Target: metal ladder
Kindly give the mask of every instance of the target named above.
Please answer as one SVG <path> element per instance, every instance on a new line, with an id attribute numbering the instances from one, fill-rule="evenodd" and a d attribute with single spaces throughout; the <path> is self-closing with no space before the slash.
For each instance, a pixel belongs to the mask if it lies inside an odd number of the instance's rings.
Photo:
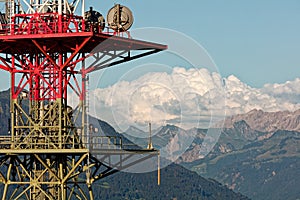
<path id="1" fill-rule="evenodd" d="M 14 15 L 15 11 L 15 4 L 14 0 L 6 0 L 6 15 L 7 23 L 10 24 L 11 24 L 12 20 L 12 16 Z"/>
<path id="2" fill-rule="evenodd" d="M 89 95 L 89 76 L 87 76 L 85 82 L 86 80 L 86 84 L 85 99 L 85 109 L 86 113 L 85 111 L 86 122 L 85 127 L 86 125 L 87 142 L 87 148 L 90 148 L 90 142 L 91 144 L 90 138 L 91 140 L 90 136 L 91 130 L 90 131 L 89 116 L 89 100 L 90 102 Z"/>

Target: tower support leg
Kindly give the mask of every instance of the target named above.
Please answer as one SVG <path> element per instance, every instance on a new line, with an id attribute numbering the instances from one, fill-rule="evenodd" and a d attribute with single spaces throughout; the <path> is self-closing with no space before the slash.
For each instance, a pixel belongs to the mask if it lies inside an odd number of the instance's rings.
<path id="1" fill-rule="evenodd" d="M 94 200 L 94 197 L 92 189 L 92 185 L 90 184 L 88 184 L 88 187 L 90 200 Z"/>
<path id="2" fill-rule="evenodd" d="M 3 194 L 2 200 L 5 200 L 7 195 L 8 188 L 10 180 L 9 181 L 12 167 L 12 162 L 11 164 L 10 162 L 7 172 L 7 177 L 6 177 L 4 189 Z M 10 161 L 11 162 L 11 159 L 9 159 Z"/>

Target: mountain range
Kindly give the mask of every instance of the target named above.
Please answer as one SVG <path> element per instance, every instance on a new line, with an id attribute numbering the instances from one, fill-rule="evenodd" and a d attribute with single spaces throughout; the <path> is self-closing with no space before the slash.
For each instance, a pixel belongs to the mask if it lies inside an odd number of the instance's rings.
<path id="1" fill-rule="evenodd" d="M 300 131 L 300 109 L 295 111 L 287 111 L 269 112 L 265 112 L 261 110 L 259 110 L 255 109 L 245 114 L 240 114 L 225 118 L 224 124 L 220 124 L 224 128 L 233 128 L 234 123 L 243 120 L 253 129 L 258 131 L 267 132 L 274 132 L 277 130 L 281 130 Z"/>
<path id="2" fill-rule="evenodd" d="M 221 135 L 210 153 L 205 157 L 199 154 L 203 142 L 207 135 L 208 129 L 193 128 L 186 130 L 170 124 L 153 130 L 152 142 L 154 147 L 160 149 L 164 148 L 166 155 L 170 152 L 178 152 L 179 148 L 186 147 L 183 151 L 178 153 L 179 157 L 173 163 L 162 170 L 162 186 L 156 186 L 155 173 L 139 174 L 130 174 L 121 172 L 104 179 L 94 189 L 99 198 L 106 197 L 110 199 L 234 199 L 244 199 L 248 197 L 259 200 L 272 199 L 300 199 L 300 182 L 300 145 L 299 120 L 300 110 L 293 111 L 265 112 L 261 110 L 253 110 L 248 113 L 227 117 L 221 131 Z M 90 123 L 99 130 L 93 134 L 99 135 L 120 136 L 125 143 L 136 148 L 146 148 L 149 141 L 149 133 L 131 126 L 125 133 L 120 134 L 106 122 L 90 117 Z M 7 134 L 8 126 L 6 122 L 9 117 L 9 91 L 0 92 L 0 120 L 1 134 Z"/>
<path id="3" fill-rule="evenodd" d="M 175 135 L 186 135 L 186 137 L 194 136 L 194 139 L 189 147 L 175 162 L 199 174 L 199 175 L 216 180 L 237 192 L 239 192 L 253 199 L 300 199 L 300 191 L 298 187 L 300 184 L 299 176 L 300 178 L 300 134 L 298 131 L 300 111 L 291 112 L 287 111 L 275 112 L 264 112 L 260 110 L 254 110 L 245 114 L 229 117 L 225 119 L 225 125 L 217 142 L 212 150 L 207 156 L 203 157 L 199 153 L 208 130 L 206 129 L 193 128 L 184 132 L 189 134 L 182 134 L 183 130 L 178 127 L 170 125 L 162 127 L 154 132 L 152 140 L 154 145 L 158 148 L 162 148 L 166 141 L 174 141 L 179 142 Z M 130 133 L 123 133 L 129 139 L 142 145 L 147 144 L 148 138 L 133 138 Z M 138 130 L 131 127 L 128 131 L 135 130 L 135 135 L 138 135 Z M 144 132 L 140 132 L 140 135 L 148 135 Z"/>
<path id="4" fill-rule="evenodd" d="M 300 174 L 300 153 L 299 149 L 300 141 L 300 135 L 298 132 L 286 131 L 277 131 L 269 138 L 262 140 L 258 140 L 240 139 L 234 140 L 227 138 L 237 130 L 226 130 L 221 137 L 211 153 L 203 159 L 195 160 L 191 162 L 180 163 L 189 169 L 205 177 L 214 179 L 226 185 L 235 191 L 240 192 L 254 199 L 296 199 L 300 197 L 300 192 L 298 188 L 300 182 L 298 178 Z M 274 190 L 275 187 L 279 189 Z"/>
<path id="5" fill-rule="evenodd" d="M 157 185 L 157 172 L 152 172 L 140 174 L 132 173 L 119 172 L 111 176 L 105 178 L 93 185 L 93 188 L 95 199 L 110 199 L 114 200 L 133 199 L 192 199 L 202 199 L 213 200 L 217 199 L 222 200 L 241 199 L 239 200 L 249 199 L 244 195 L 232 191 L 232 190 L 214 180 L 204 178 L 195 172 L 189 170 L 177 164 L 171 164 L 161 170 L 162 182 L 160 186 Z M 123 138 L 122 139 L 124 149 L 137 148 L 145 148 L 134 143 L 123 135 L 119 133 L 111 126 L 107 123 L 93 117 L 89 117 L 89 123 L 91 124 L 93 133 L 100 136 L 115 136 Z M 10 105 L 9 96 L 9 90 L 0 92 L 0 135 L 7 135 L 9 127 L 7 122 L 10 116 L 9 109 Z M 161 141 L 160 145 L 166 145 L 168 141 L 164 138 L 174 137 L 180 128 L 173 126 L 167 126 L 160 129 L 166 134 L 161 137 Z M 3 185 L 0 184 L 0 191 L 3 191 Z M 169 134 L 171 129 L 173 134 Z"/>

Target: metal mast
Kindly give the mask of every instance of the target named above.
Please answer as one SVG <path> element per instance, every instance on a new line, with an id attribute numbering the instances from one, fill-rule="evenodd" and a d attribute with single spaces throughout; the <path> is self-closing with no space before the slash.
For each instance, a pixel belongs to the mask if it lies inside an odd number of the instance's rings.
<path id="1" fill-rule="evenodd" d="M 49 199 L 93 199 L 92 184 L 96 181 L 109 175 L 160 154 L 156 149 L 126 149 L 121 142 L 122 138 L 113 138 L 106 136 L 107 140 L 97 134 L 89 135 L 86 113 L 86 82 L 89 73 L 108 67 L 146 56 L 167 49 L 164 45 L 129 38 L 129 34 L 125 29 L 112 30 L 104 28 L 102 21 L 93 22 L 87 20 L 83 0 L 6 0 L 7 9 L 6 16 L 7 24 L 0 24 L 0 68 L 10 74 L 11 84 L 10 120 L 11 126 L 10 135 L 0 136 L 0 185 L 2 200 L 9 199 L 32 199 L 36 200 Z M 68 91 L 72 91 L 78 95 L 79 103 L 75 109 L 67 105 Z M 97 59 L 93 64 L 88 66 L 85 61 L 88 57 Z M 79 127 L 74 126 L 76 121 L 83 121 Z M 140 155 L 138 159 L 130 160 L 133 155 Z M 100 44 L 104 44 L 94 52 L 93 49 Z M 112 161 L 111 157 L 117 157 L 118 161 Z"/>

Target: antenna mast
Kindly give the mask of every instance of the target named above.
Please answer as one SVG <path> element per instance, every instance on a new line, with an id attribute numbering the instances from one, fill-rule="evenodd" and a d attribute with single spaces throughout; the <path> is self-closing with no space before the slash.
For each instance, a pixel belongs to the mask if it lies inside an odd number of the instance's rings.
<path id="1" fill-rule="evenodd" d="M 149 122 L 149 140 L 148 144 L 147 149 L 151 150 L 155 149 L 153 148 L 152 139 L 152 133 L 151 126 L 151 122 Z"/>

